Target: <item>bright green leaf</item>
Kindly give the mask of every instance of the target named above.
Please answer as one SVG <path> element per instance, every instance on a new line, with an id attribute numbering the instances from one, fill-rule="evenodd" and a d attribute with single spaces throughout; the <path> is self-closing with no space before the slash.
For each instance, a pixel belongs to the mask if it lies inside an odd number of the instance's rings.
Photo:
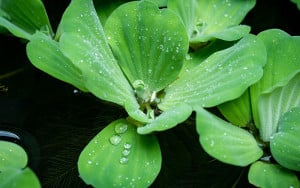
<path id="1" fill-rule="evenodd" d="M 289 0 L 292 2 L 296 4 L 298 9 L 300 10 L 300 0 Z"/>
<path id="2" fill-rule="evenodd" d="M 290 171 L 284 168 L 279 165 L 271 164 L 259 161 L 251 165 L 248 175 L 249 182 L 254 185 L 258 187 L 265 188 L 299 188 L 300 185 L 297 176 Z"/>
<path id="3" fill-rule="evenodd" d="M 264 74 L 261 80 L 252 86 L 251 87 L 251 96 L 253 116 L 255 124 L 259 128 L 260 125 L 258 109 L 258 100 L 260 95 L 263 94 L 272 92 L 275 88 L 281 87 L 287 84 L 296 74 L 300 72 L 300 36 L 291 36 L 283 31 L 276 29 L 272 29 L 264 31 L 257 35 L 264 43 L 266 47 L 267 51 L 267 63 L 264 69 Z"/>
<path id="4" fill-rule="evenodd" d="M 20 168 L 18 169 L 24 168 L 27 164 L 27 155 L 23 148 L 18 145 L 17 144 L 5 141 L 0 141 L 0 172 L 6 169 L 7 168 Z"/>
<path id="5" fill-rule="evenodd" d="M 300 171 L 300 138 L 299 140 L 300 134 L 300 104 L 297 108 L 293 108 L 282 116 L 279 122 L 278 132 L 272 136 L 270 142 L 271 152 L 276 161 L 281 165 L 289 169 L 294 170 Z"/>
<path id="6" fill-rule="evenodd" d="M 272 135 L 277 132 L 278 128 L 278 122 L 281 116 L 292 108 L 300 105 L 300 73 L 294 77 L 288 84 L 283 87 L 275 89 L 272 93 L 264 94 L 260 96 L 258 102 L 259 124 L 261 138 L 265 141 L 269 141 Z"/>
<path id="7" fill-rule="evenodd" d="M 5 169 L 4 171 L 0 171 L 0 188 L 40 188 L 41 186 L 39 181 L 37 177 L 33 171 L 29 168 L 22 169 L 16 168 L 11 168 L 9 169 Z"/>
<path id="8" fill-rule="evenodd" d="M 86 183 L 96 187 L 149 187 L 159 173 L 161 166 L 161 154 L 159 144 L 157 138 L 153 135 L 141 135 L 137 134 L 136 126 L 124 119 L 120 119 L 113 122 L 105 128 L 97 135 L 89 143 L 82 152 L 79 158 L 78 165 L 80 176 Z"/>
<path id="9" fill-rule="evenodd" d="M 240 166 L 246 166 L 252 163 L 257 160 L 263 155 L 263 151 L 258 145 L 254 137 L 250 133 L 243 129 L 226 122 L 209 112 L 199 107 L 196 111 L 197 115 L 196 120 L 197 131 L 200 136 L 200 142 L 205 151 L 210 155 L 219 160 L 225 163 Z"/>
<path id="10" fill-rule="evenodd" d="M 13 34 L 18 37 L 24 38 L 25 39 L 30 40 L 32 34 L 33 34 L 37 31 L 41 31 L 48 35 L 52 36 L 52 31 L 46 11 L 42 1 L 40 0 L 0 0 L 0 25 L 6 28 Z"/>
<path id="11" fill-rule="evenodd" d="M 134 85 L 135 81 L 140 80 L 149 88 L 151 92 L 157 92 L 164 88 L 171 82 L 175 80 L 181 69 L 185 57 L 188 50 L 188 38 L 184 26 L 176 14 L 169 10 L 165 9 L 160 9 L 153 3 L 146 1 L 136 2 L 130 2 L 122 5 L 113 12 L 106 22 L 105 29 L 106 34 L 115 56 L 124 72 L 132 85 Z"/>
<path id="12" fill-rule="evenodd" d="M 86 91 L 82 78 L 82 73 L 68 58 L 64 56 L 59 48 L 58 43 L 50 38 L 50 37 L 40 32 L 38 32 L 32 36 L 31 41 L 27 45 L 27 53 L 28 57 L 33 65 L 56 78 L 71 84 L 75 86 L 84 91 Z"/>
<path id="13" fill-rule="evenodd" d="M 193 46 L 202 42 L 206 42 L 212 39 L 217 38 L 229 41 L 239 39 L 250 32 L 250 27 L 243 25 L 239 25 L 246 15 L 254 6 L 256 1 L 254 0 L 245 1 L 233 0 L 228 1 L 216 0 L 193 0 L 188 3 L 184 0 L 168 0 L 168 8 L 176 12 L 181 17 L 183 22 L 185 25 L 191 42 Z"/>
<path id="14" fill-rule="evenodd" d="M 135 99 L 133 91 L 118 65 L 109 47 L 102 27 L 96 12 L 94 8 L 92 0 L 73 0 L 65 12 L 59 27 L 58 35 L 60 48 L 64 55 L 70 59 L 74 65 L 80 69 L 82 73 L 85 87 L 95 95 L 101 99 L 113 102 L 121 105 L 125 105 L 125 101 L 134 102 Z"/>
<path id="15" fill-rule="evenodd" d="M 137 129 L 138 133 L 143 134 L 147 134 L 154 131 L 161 131 L 169 129 L 186 120 L 191 114 L 193 110 L 190 106 L 184 103 L 180 103 L 175 105 L 171 108 L 170 109 L 163 112 L 154 120 L 150 123 L 149 123 L 144 126 L 140 127 Z"/>
<path id="16" fill-rule="evenodd" d="M 208 57 L 205 61 L 193 68 L 192 70 L 183 72 L 178 79 L 165 89 L 166 94 L 162 102 L 159 106 L 162 110 L 173 104 L 184 102 L 194 107 L 200 106 L 207 107 L 211 107 L 236 98 L 242 95 L 248 87 L 260 79 L 263 73 L 262 68 L 266 61 L 266 54 L 264 46 L 261 41 L 252 35 L 248 35 L 231 47 L 217 52 Z"/>
<path id="17" fill-rule="evenodd" d="M 220 105 L 218 105 L 218 108 L 221 112 L 224 117 L 229 121 L 235 125 L 237 125 L 241 127 L 245 127 L 252 119 L 252 114 L 251 110 L 249 94 L 249 90 L 245 90 L 247 91 L 240 97 L 234 100 L 226 102 Z"/>

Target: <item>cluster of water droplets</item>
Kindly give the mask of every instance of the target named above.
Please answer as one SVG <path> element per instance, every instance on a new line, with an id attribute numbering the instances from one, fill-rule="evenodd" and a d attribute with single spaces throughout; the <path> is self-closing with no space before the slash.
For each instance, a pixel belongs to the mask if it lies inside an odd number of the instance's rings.
<path id="1" fill-rule="evenodd" d="M 112 145 L 116 146 L 120 144 L 122 140 L 122 134 L 123 134 L 127 131 L 128 127 L 128 125 L 124 124 L 117 124 L 115 127 L 115 134 L 110 137 L 109 141 Z M 127 164 L 129 160 L 128 157 L 130 154 L 131 144 L 127 142 L 125 144 L 124 142 L 122 153 L 121 151 L 121 156 L 120 161 L 119 159 L 120 164 Z"/>

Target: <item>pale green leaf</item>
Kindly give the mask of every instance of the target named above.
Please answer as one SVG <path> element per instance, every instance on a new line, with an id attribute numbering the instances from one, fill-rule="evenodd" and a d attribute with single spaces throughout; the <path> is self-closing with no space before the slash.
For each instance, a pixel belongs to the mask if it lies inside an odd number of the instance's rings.
<path id="1" fill-rule="evenodd" d="M 274 134 L 271 138 L 270 142 L 270 146 L 272 155 L 279 164 L 289 169 L 293 170 L 300 171 L 300 134 L 300 104 L 297 108 L 293 108 L 282 116 L 278 124 L 278 132 Z"/>
<path id="2" fill-rule="evenodd" d="M 203 42 L 206 42 L 215 38 L 218 38 L 224 40 L 235 40 L 239 39 L 250 32 L 250 27 L 242 25 L 239 25 L 246 15 L 254 6 L 256 1 L 254 0 L 243 1 L 235 0 L 226 1 L 218 0 L 192 0 L 188 3 L 184 0 L 168 0 L 168 8 L 176 12 L 181 17 L 183 22 L 185 25 L 192 45 Z"/>
<path id="3" fill-rule="evenodd" d="M 191 114 L 193 110 L 190 106 L 184 103 L 180 103 L 175 105 L 171 108 L 163 112 L 151 122 L 137 129 L 138 133 L 143 134 L 147 134 L 156 131 L 163 131 L 172 128 L 178 124 L 186 120 Z"/>
<path id="4" fill-rule="evenodd" d="M 29 168 L 22 169 L 20 168 L 11 168 L 9 169 L 5 169 L 4 171 L 0 171 L 0 188 L 40 188 L 41 186 L 39 181 L 37 177 L 33 171 Z"/>
<path id="5" fill-rule="evenodd" d="M 184 26 L 176 14 L 167 9 L 159 9 L 155 4 L 148 1 L 134 1 L 122 5 L 113 12 L 106 22 L 105 26 L 105 30 L 109 42 L 112 48 L 114 54 L 126 76 L 132 85 L 134 85 L 135 81 L 140 80 L 149 88 L 151 92 L 157 92 L 164 88 L 171 82 L 175 80 L 181 69 L 185 57 L 188 50 L 188 38 Z"/>
<path id="6" fill-rule="evenodd" d="M 5 141 L 0 141 L 0 173 L 7 168 L 20 168 L 18 169 L 24 168 L 27 164 L 28 158 L 27 160 L 27 155 L 23 148 L 18 145 L 17 144 Z"/>
<path id="7" fill-rule="evenodd" d="M 161 154 L 159 144 L 157 138 L 153 135 L 141 135 L 137 134 L 136 126 L 124 119 L 120 119 L 111 123 L 92 139 L 82 152 L 79 158 L 78 165 L 80 176 L 86 183 L 95 187 L 149 187 L 159 173 L 161 166 Z"/>
<path id="8" fill-rule="evenodd" d="M 297 176 L 290 171 L 284 168 L 279 165 L 271 164 L 259 161 L 251 165 L 248 175 L 249 182 L 254 185 L 258 187 L 265 188 L 299 188 L 300 185 Z"/>
<path id="9" fill-rule="evenodd" d="M 199 107 L 196 111 L 197 115 L 196 120 L 197 131 L 200 136 L 200 142 L 205 151 L 210 155 L 219 160 L 225 163 L 240 166 L 246 166 L 252 163 L 257 160 L 263 155 L 263 151 L 258 145 L 254 137 L 250 133 L 243 129 L 233 125 L 219 118 L 213 114 Z"/>
<path id="10" fill-rule="evenodd" d="M 295 107 L 300 106 L 300 72 L 292 79 L 284 87 L 278 88 L 267 94 L 264 94 L 259 97 L 258 104 L 259 122 L 258 126 L 260 131 L 260 135 L 263 140 L 268 142 L 271 136 L 278 131 L 278 122 L 281 116 L 292 108 Z"/>
<path id="11" fill-rule="evenodd" d="M 300 36 L 291 36 L 285 32 L 278 29 L 271 29 L 262 32 L 258 34 L 258 38 L 260 38 L 264 43 L 266 47 L 267 51 L 267 63 L 264 69 L 264 74 L 261 80 L 251 87 L 251 96 L 253 116 L 255 124 L 259 127 L 260 125 L 258 110 L 258 100 L 260 95 L 266 93 L 270 93 L 275 89 L 283 86 L 287 84 L 296 74 L 300 72 Z"/>
<path id="12" fill-rule="evenodd" d="M 265 48 L 261 41 L 252 35 L 248 35 L 231 47 L 214 53 L 203 62 L 193 68 L 192 70 L 183 72 L 178 79 L 165 89 L 166 94 L 162 102 L 159 106 L 162 109 L 169 108 L 167 107 L 180 102 L 184 102 L 194 107 L 200 106 L 207 107 L 211 107 L 236 98 L 242 95 L 248 87 L 259 80 L 263 73 L 262 68 L 266 62 L 266 55 Z"/>
<path id="13" fill-rule="evenodd" d="M 58 35 L 60 48 L 64 55 L 70 59 L 74 65 L 81 70 L 85 86 L 88 90 L 101 99 L 113 102 L 121 105 L 125 105 L 125 101 L 135 101 L 134 93 L 126 78 L 124 76 L 109 47 L 102 27 L 96 12 L 94 8 L 92 0 L 73 0 L 65 12 L 59 27 Z"/>
<path id="14" fill-rule="evenodd" d="M 37 31 L 42 31 L 48 35 L 53 35 L 50 23 L 44 6 L 42 0 L 0 0 L 0 26 L 2 26 L 9 30 L 13 34 L 18 37 L 20 37 L 25 39 L 30 40 L 32 34 L 33 34 Z"/>
<path id="15" fill-rule="evenodd" d="M 64 56 L 59 48 L 58 43 L 50 38 L 50 37 L 40 32 L 38 32 L 32 36 L 31 41 L 27 45 L 27 55 L 33 65 L 54 77 L 63 81 L 71 84 L 75 86 L 83 91 L 86 91 L 82 78 L 82 73 L 68 58 Z"/>
<path id="16" fill-rule="evenodd" d="M 251 122 L 252 118 L 252 114 L 251 110 L 249 94 L 249 90 L 245 90 L 247 91 L 240 97 L 234 100 L 226 102 L 222 104 L 218 105 L 218 108 L 221 112 L 224 117 L 229 121 L 235 125 L 237 125 L 241 127 L 245 127 L 247 124 Z"/>

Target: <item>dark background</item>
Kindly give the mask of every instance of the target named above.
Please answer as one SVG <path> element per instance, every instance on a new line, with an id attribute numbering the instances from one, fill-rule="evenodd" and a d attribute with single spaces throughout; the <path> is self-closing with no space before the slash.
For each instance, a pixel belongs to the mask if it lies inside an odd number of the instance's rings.
<path id="1" fill-rule="evenodd" d="M 26 43 L 20 39 L 7 35 L 0 35 L 0 88 L 0 130 L 6 130 L 16 133 L 22 138 L 20 144 L 25 148 L 29 155 L 29 165 L 38 175 L 43 187 L 87 187 L 78 176 L 77 167 L 77 160 L 80 152 L 92 137 L 112 121 L 127 116 L 123 109 L 115 105 L 101 101 L 92 95 L 79 92 L 71 86 L 53 78 L 33 67 L 27 59 L 25 49 Z M 194 114 L 186 122 L 170 130 L 157 134 L 161 145 L 163 160 L 161 172 L 151 187 L 251 187 L 248 183 L 247 177 L 248 169 L 224 164 L 213 159 L 203 152 L 199 143 L 194 124 Z M 300 35 L 299 25 L 300 13 L 296 6 L 288 0 L 258 0 L 254 9 L 248 14 L 243 23 L 252 26 L 251 33 L 256 34 L 266 29 L 275 28 L 281 29 L 292 35 Z M 63 12 L 70 1 L 63 0 L 59 1 L 44 1 L 54 32 Z M 1 80 L 1 76 L 11 72 L 11 75 Z"/>

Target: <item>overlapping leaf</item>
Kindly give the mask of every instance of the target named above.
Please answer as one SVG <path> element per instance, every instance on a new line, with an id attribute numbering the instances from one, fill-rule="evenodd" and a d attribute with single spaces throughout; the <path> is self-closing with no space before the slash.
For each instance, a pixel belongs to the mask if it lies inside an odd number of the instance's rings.
<path id="1" fill-rule="evenodd" d="M 192 70 L 183 72 L 178 79 L 165 89 L 166 95 L 159 107 L 162 109 L 166 109 L 176 103 L 184 102 L 194 107 L 198 106 L 209 107 L 217 105 L 226 101 L 231 100 L 242 95 L 247 88 L 248 87 L 260 79 L 263 73 L 262 68 L 266 62 L 266 53 L 265 48 L 261 41 L 252 35 L 248 35 L 233 46 L 224 50 L 216 52 L 210 56 L 203 62 L 192 69 Z"/>
<path id="2" fill-rule="evenodd" d="M 263 155 L 263 151 L 261 149 L 258 145 L 254 137 L 247 131 L 228 123 L 214 115 L 201 108 L 196 109 L 197 117 L 196 121 L 197 125 L 197 131 L 200 136 L 200 142 L 205 151 L 212 156 L 220 161 L 234 165 L 242 166 L 246 166 L 252 163 L 257 160 Z"/>
<path id="3" fill-rule="evenodd" d="M 25 0 L 27 1 L 19 0 L 0 0 L 0 26 L 7 28 L 10 32 L 16 36 L 29 40 L 33 34 L 37 31 L 42 31 L 49 35 L 52 35 L 52 31 L 46 11 L 44 6 L 41 0 Z"/>
<path id="4" fill-rule="evenodd" d="M 33 171 L 28 167 L 26 167 L 27 165 L 28 160 L 27 155 L 23 148 L 14 143 L 9 142 L 5 141 L 0 141 L 0 188 L 16 187 L 16 188 L 20 187 L 25 188 L 37 188 L 41 187 L 41 186 L 37 177 Z"/>
<path id="5" fill-rule="evenodd" d="M 137 134 L 136 126 L 124 119 L 120 119 L 113 122 L 104 129 L 90 141 L 90 142 L 81 153 L 78 164 L 80 176 L 86 183 L 94 186 L 95 187 L 148 187 L 154 180 L 160 171 L 161 163 L 161 154 L 159 144 L 157 138 L 153 135 L 141 135 Z"/>
<path id="6" fill-rule="evenodd" d="M 71 84 L 75 86 L 83 91 L 86 91 L 82 78 L 82 73 L 68 58 L 64 56 L 59 48 L 58 43 L 50 38 L 50 37 L 40 32 L 38 32 L 32 36 L 31 41 L 27 45 L 27 55 L 33 65 L 42 70 L 46 72 L 56 78 Z"/>
<path id="7" fill-rule="evenodd" d="M 300 133 L 300 106 L 293 108 L 282 116 L 278 124 L 278 132 L 271 137 L 270 144 L 272 154 L 276 161 L 283 166 L 289 169 L 300 171 L 300 141 L 299 137 Z"/>
<path id="8" fill-rule="evenodd" d="M 275 88 L 281 87 L 287 84 L 296 74 L 300 72 L 300 36 L 291 36 L 283 31 L 278 29 L 271 29 L 262 32 L 258 34 L 258 38 L 260 38 L 264 43 L 266 47 L 268 56 L 267 63 L 264 69 L 264 76 L 255 84 L 251 88 L 251 96 L 253 116 L 255 124 L 259 129 L 261 125 L 259 118 L 258 106 L 258 99 L 261 94 L 268 93 L 272 92 Z"/>
<path id="9" fill-rule="evenodd" d="M 297 176 L 290 171 L 284 168 L 279 165 L 271 164 L 258 161 L 258 162 L 255 163 L 251 165 L 248 175 L 249 182 L 258 187 L 265 188 L 281 188 L 285 187 L 292 188 L 296 188 L 300 186 Z"/>
<path id="10" fill-rule="evenodd" d="M 130 101 L 135 104 L 135 98 L 132 89 L 118 65 L 109 47 L 100 22 L 91 0 L 73 0 L 65 12 L 59 27 L 57 37 L 60 37 L 59 46 L 64 55 L 70 59 L 74 65 L 78 67 L 82 73 L 82 75 L 85 87 L 96 96 L 104 100 L 110 101 L 121 105 L 125 105 L 125 101 Z"/>
<path id="11" fill-rule="evenodd" d="M 188 40 L 184 26 L 176 14 L 169 10 L 165 9 L 159 9 L 156 4 L 146 1 L 142 1 L 140 2 L 132 2 L 124 4 L 115 10 L 108 19 L 105 26 L 105 31 L 115 56 L 131 84 L 134 85 L 134 81 L 141 80 L 152 91 L 159 91 L 165 87 L 176 78 L 180 71 L 185 57 L 188 50 Z"/>
<path id="12" fill-rule="evenodd" d="M 214 38 L 218 38 L 224 40 L 230 41 L 239 39 L 245 35 L 250 32 L 250 27 L 243 25 L 239 25 L 249 11 L 253 8 L 255 4 L 255 0 L 246 1 L 232 0 L 225 1 L 217 0 L 193 0 L 188 3 L 184 0 L 168 0 L 168 8 L 176 12 L 182 19 L 185 25 L 190 38 L 190 42 L 194 45 L 202 42 L 206 42 Z"/>

